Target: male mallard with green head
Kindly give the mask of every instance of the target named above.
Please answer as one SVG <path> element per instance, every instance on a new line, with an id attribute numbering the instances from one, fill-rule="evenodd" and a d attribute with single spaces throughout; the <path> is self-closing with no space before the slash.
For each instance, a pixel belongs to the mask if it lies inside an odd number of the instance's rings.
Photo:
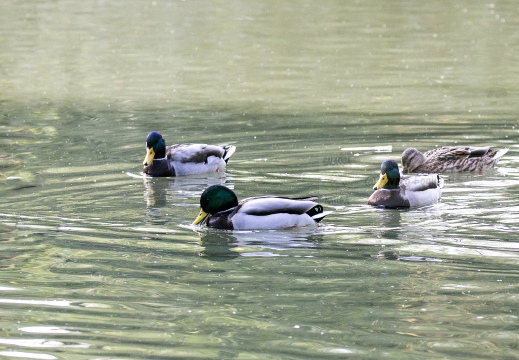
<path id="1" fill-rule="evenodd" d="M 232 156 L 236 149 L 233 145 L 180 144 L 167 146 L 164 139 L 160 133 L 153 131 L 148 134 L 146 141 L 146 156 L 143 163 L 143 173 L 156 177 L 163 176 L 177 176 L 199 174 L 215 172 L 225 172 L 227 161 Z"/>
<path id="2" fill-rule="evenodd" d="M 314 201 L 316 197 L 300 198 L 289 198 L 274 196 L 264 196 L 252 197 L 239 201 L 235 193 L 227 187 L 220 185 L 214 185 L 207 188 L 202 194 L 200 200 L 201 212 L 192 225 L 204 224 L 211 228 L 241 230 L 280 229 L 312 225 L 317 223 L 331 212 L 323 212 L 323 207 Z"/>
<path id="3" fill-rule="evenodd" d="M 437 202 L 441 196 L 441 189 L 443 182 L 439 175 L 435 174 L 407 176 L 401 178 L 397 163 L 393 160 L 385 160 L 381 166 L 380 177 L 374 188 L 375 192 L 370 197 L 368 201 L 368 205 L 381 206 L 388 208 L 417 207 Z"/>
<path id="4" fill-rule="evenodd" d="M 404 151 L 402 155 L 402 164 L 404 173 L 433 173 L 456 172 L 477 171 L 492 168 L 498 161 L 509 149 L 493 150 L 488 147 L 449 146 L 448 146 L 435 149 L 422 153 L 414 148 L 409 148 Z"/>

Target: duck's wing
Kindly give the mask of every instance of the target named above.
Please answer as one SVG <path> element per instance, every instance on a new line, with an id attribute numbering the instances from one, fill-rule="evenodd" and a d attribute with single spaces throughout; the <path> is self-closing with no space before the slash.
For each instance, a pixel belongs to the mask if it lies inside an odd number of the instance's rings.
<path id="1" fill-rule="evenodd" d="M 314 201 L 316 197 L 300 198 L 295 199 L 291 198 L 271 196 L 262 196 L 260 197 L 254 197 L 245 199 L 241 201 L 237 211 L 249 215 L 261 216 L 263 215 L 280 214 L 280 213 L 301 215 L 313 210 L 313 214 L 322 213 L 322 207 Z M 312 210 L 317 206 L 321 207 L 320 209 Z"/>
<path id="2" fill-rule="evenodd" d="M 476 158 L 488 156 L 490 155 L 490 146 L 486 147 L 469 147 L 469 158 Z"/>
<path id="3" fill-rule="evenodd" d="M 401 177 L 401 187 L 404 191 L 409 192 L 419 192 L 426 191 L 432 189 L 441 188 L 443 185 L 443 179 L 437 174 L 420 174 L 418 175 L 409 175 Z"/>
<path id="4" fill-rule="evenodd" d="M 441 197 L 441 188 L 443 184 L 443 180 L 438 174 L 431 174 L 427 175 L 421 175 L 413 177 L 402 184 L 401 185 L 401 194 L 408 202 L 410 207 L 416 207 L 431 204 L 437 202 Z"/>
<path id="5" fill-rule="evenodd" d="M 329 212 L 323 211 L 323 207 L 315 202 L 315 198 L 307 198 L 295 199 L 271 196 L 249 198 L 241 201 L 232 215 L 232 220 L 233 228 L 238 230 L 267 229 L 278 229 L 289 228 L 312 225 L 322 220 Z"/>
<path id="6" fill-rule="evenodd" d="M 442 147 L 428 151 L 423 155 L 428 159 L 435 159 L 439 161 L 450 161 L 467 158 L 477 158 L 484 157 L 489 155 L 490 146 L 486 147 L 455 146 L 449 146 L 447 147 Z"/>
<path id="7" fill-rule="evenodd" d="M 167 147 L 167 156 L 170 161 L 185 163 L 205 163 L 208 157 L 213 156 L 227 161 L 234 152 L 236 148 L 232 145 L 218 145 L 196 144 L 176 144 Z"/>

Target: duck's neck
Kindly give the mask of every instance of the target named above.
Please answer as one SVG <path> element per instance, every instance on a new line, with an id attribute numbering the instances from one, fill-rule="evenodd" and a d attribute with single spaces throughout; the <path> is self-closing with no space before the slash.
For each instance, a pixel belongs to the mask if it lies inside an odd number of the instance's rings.
<path id="1" fill-rule="evenodd" d="M 155 151 L 155 158 L 158 159 L 162 159 L 166 157 L 166 145 L 164 139 L 162 139 L 154 146 L 153 150 Z"/>
<path id="2" fill-rule="evenodd" d="M 400 174 L 398 170 L 399 169 L 391 169 L 387 174 L 388 181 L 384 188 L 389 189 L 397 189 L 399 188 L 400 178 Z"/>

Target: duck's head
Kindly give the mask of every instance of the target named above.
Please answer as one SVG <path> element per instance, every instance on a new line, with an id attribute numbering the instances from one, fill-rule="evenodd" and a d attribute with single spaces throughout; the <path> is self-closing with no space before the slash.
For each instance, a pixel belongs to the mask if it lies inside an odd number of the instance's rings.
<path id="1" fill-rule="evenodd" d="M 202 223 L 207 217 L 213 214 L 230 209 L 238 205 L 238 200 L 236 195 L 233 191 L 222 185 L 212 185 L 203 192 L 200 199 L 200 204 L 201 208 L 200 213 L 193 223 L 195 225 Z"/>
<path id="2" fill-rule="evenodd" d="M 164 139 L 160 133 L 153 131 L 148 134 L 146 141 L 146 156 L 142 164 L 146 166 L 151 165 L 154 158 L 164 158 L 166 155 L 166 144 Z"/>
<path id="3" fill-rule="evenodd" d="M 398 189 L 400 181 L 400 175 L 397 162 L 393 160 L 387 160 L 382 163 L 381 168 L 380 177 L 378 181 L 373 188 L 374 190 L 383 189 Z"/>
<path id="4" fill-rule="evenodd" d="M 415 148 L 408 148 L 403 152 L 401 160 L 404 173 L 412 173 L 417 168 L 426 162 L 426 160 L 423 154 Z"/>

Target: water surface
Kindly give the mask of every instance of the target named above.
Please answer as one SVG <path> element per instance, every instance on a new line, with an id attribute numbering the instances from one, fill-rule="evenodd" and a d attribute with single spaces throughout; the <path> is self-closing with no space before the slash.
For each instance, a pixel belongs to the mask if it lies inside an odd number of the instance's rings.
<path id="1" fill-rule="evenodd" d="M 509 359 L 517 357 L 518 195 L 518 29 L 515 2 L 438 2 L 423 4 L 407 1 L 298 2 L 291 4 L 211 1 L 204 4 L 176 1 L 128 2 L 19 1 L 0 5 L 0 193 L 0 357 L 38 359 L 300 359 L 304 358 L 415 359 Z M 446 174 L 442 202 L 418 209 L 390 211 L 366 206 L 383 159 L 398 159 L 405 148 L 413 146 L 423 150 L 453 144 L 489 145 L 510 150 L 496 169 L 481 174 Z M 319 227 L 279 231 L 231 232 L 192 228 L 201 192 L 211 184 L 226 184 L 241 197 L 270 194 L 289 196 L 319 195 L 325 209 L 333 211 Z M 145 136 L 151 130 L 160 130 L 169 142 L 232 143 L 238 147 L 225 174 L 162 179 L 141 179 Z"/>

